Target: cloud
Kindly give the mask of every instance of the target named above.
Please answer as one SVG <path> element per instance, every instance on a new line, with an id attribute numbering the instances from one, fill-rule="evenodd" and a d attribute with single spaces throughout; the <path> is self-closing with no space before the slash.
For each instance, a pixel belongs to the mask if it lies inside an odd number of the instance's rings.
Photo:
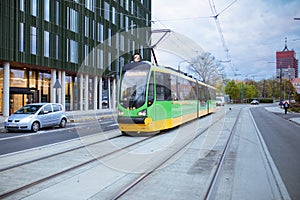
<path id="1" fill-rule="evenodd" d="M 275 64 L 270 64 L 269 61 L 275 61 L 275 55 L 276 51 L 281 51 L 284 47 L 284 42 L 286 36 L 288 39 L 288 49 L 295 49 L 298 59 L 300 54 L 300 40 L 295 40 L 300 38 L 300 21 L 293 20 L 294 17 L 300 17 L 300 1 L 296 0 L 291 1 L 275 0 L 258 0 L 246 1 L 238 0 L 225 10 L 224 9 L 233 2 L 232 0 L 218 1 L 214 1 L 217 12 L 221 12 L 218 18 L 222 29 L 226 44 L 229 50 L 234 68 L 238 69 L 239 73 L 245 75 L 250 73 L 257 76 L 257 79 L 269 78 L 275 75 Z M 226 55 L 224 51 L 216 25 L 210 8 L 209 1 L 189 0 L 182 1 L 176 0 L 165 0 L 161 1 L 152 1 L 153 20 L 156 21 L 153 25 L 154 28 L 169 28 L 190 38 L 196 42 L 206 51 L 211 52 L 218 60 L 226 60 Z M 226 66 L 226 73 L 229 78 L 234 78 L 232 68 Z"/>

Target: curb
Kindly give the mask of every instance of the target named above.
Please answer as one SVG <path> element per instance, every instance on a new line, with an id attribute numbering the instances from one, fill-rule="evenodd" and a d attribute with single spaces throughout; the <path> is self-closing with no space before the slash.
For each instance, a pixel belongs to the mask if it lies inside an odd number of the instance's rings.
<path id="1" fill-rule="evenodd" d="M 97 117 L 86 117 L 85 119 L 85 117 L 77 119 L 69 119 L 68 121 L 73 123 L 87 121 L 94 120 L 98 120 L 112 118 L 116 116 L 114 115 L 103 115 L 105 116 Z"/>

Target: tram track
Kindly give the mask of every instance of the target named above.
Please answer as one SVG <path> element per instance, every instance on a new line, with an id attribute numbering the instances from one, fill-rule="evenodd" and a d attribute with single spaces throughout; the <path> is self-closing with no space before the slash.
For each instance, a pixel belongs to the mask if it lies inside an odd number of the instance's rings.
<path id="1" fill-rule="evenodd" d="M 115 150 L 93 158 L 77 164 L 70 167 L 65 168 L 62 166 L 60 167 L 64 169 L 55 173 L 50 174 L 46 175 L 43 177 L 38 179 L 22 185 L 22 186 L 11 189 L 0 194 L 0 199 L 6 198 L 11 196 L 15 194 L 30 188 L 42 183 L 50 180 L 67 173 L 75 170 L 99 160 L 129 148 L 144 142 L 151 139 L 156 136 L 151 136 L 153 137 L 148 137 L 137 141 L 123 147 Z M 35 164 L 42 161 L 52 158 L 52 159 L 65 154 L 79 150 L 85 148 L 89 146 L 98 145 L 105 142 L 111 142 L 112 140 L 125 136 L 119 135 L 103 140 L 94 142 L 87 145 L 85 145 L 73 148 L 60 152 L 46 156 L 38 158 L 21 163 L 4 168 L 3 167 L 0 171 L 0 175 L 5 172 L 18 168 L 26 166 L 31 167 L 28 165 L 32 164 Z"/>
<path id="2" fill-rule="evenodd" d="M 12 166 L 3 167 L 5 168 L 0 168 L 0 173 L 4 171 L 9 170 L 26 165 L 43 160 L 60 155 L 77 150 L 84 148 L 88 147 L 86 146 L 91 146 L 97 144 L 107 141 L 117 138 L 122 137 L 121 135 L 117 135 L 119 136 L 115 136 L 99 141 L 93 142 L 89 144 L 79 146 L 70 148 L 59 152 L 44 156 L 36 158 L 23 162 L 11 165 Z"/>
<path id="3" fill-rule="evenodd" d="M 70 172 L 83 168 L 96 161 L 101 160 L 107 158 L 111 156 L 113 157 L 118 154 L 122 154 L 123 149 L 138 148 L 134 146 L 143 146 L 144 142 L 148 141 L 154 137 L 148 137 L 142 139 L 138 141 L 133 142 L 119 149 L 111 151 L 93 158 L 69 167 L 65 168 L 62 166 L 60 167 L 65 169 L 61 170 L 55 173 L 49 174 L 45 176 L 33 181 L 27 182 L 21 186 L 8 190 L 0 195 L 0 199 L 8 197 L 13 197 L 19 194 L 23 196 L 26 192 L 25 197 L 39 192 L 41 190 L 37 190 L 33 192 L 32 188 L 39 185 L 39 188 L 45 187 L 47 181 L 56 180 L 54 179 L 62 177 Z M 140 184 L 155 171 L 166 163 L 170 160 L 177 154 L 185 148 L 204 133 L 210 128 L 215 125 L 223 119 L 224 119 L 224 115 L 215 118 L 213 122 L 206 127 L 198 128 L 196 129 L 197 134 L 192 136 L 190 140 L 184 140 L 184 142 L 180 144 L 179 148 L 172 149 L 172 153 L 166 156 L 162 156 L 164 160 L 157 164 L 155 163 L 152 167 L 152 169 L 140 175 L 133 180 L 122 186 L 122 190 L 118 189 L 114 191 L 122 191 L 114 195 L 113 199 L 117 199 L 123 197 L 129 191 L 137 185 Z M 13 165 L 11 169 L 16 169 L 34 164 L 43 160 L 52 159 L 64 154 L 68 154 L 81 149 L 85 147 L 90 147 L 94 145 L 99 145 L 99 143 L 104 143 L 121 138 L 123 136 L 119 135 L 120 136 L 114 136 L 105 140 L 101 141 L 95 141 L 87 145 L 80 147 L 73 148 L 60 153 L 56 153 L 51 155 L 45 156 L 42 158 L 24 162 L 23 164 Z M 0 169 L 0 175 L 4 172 L 9 170 L 9 166 L 4 169 Z M 182 126 L 189 125 L 188 123 Z M 28 193 L 29 190 L 32 190 L 32 191 Z M 229 109 L 227 112 L 231 112 Z"/>
<path id="4" fill-rule="evenodd" d="M 219 158 L 216 163 L 213 170 L 212 171 L 208 186 L 204 191 L 206 191 L 202 199 L 210 199 L 213 192 L 221 170 L 226 156 L 229 150 L 231 142 L 235 132 L 237 125 L 238 120 L 241 113 L 242 109 L 240 109 L 237 116 L 233 126 L 230 132 L 228 139 L 225 144 L 223 149 L 220 155 L 219 154 Z"/>
<path id="5" fill-rule="evenodd" d="M 178 148 L 172 153 L 169 155 L 162 161 L 156 165 L 153 169 L 147 172 L 142 174 L 126 186 L 111 199 L 115 199 L 113 200 L 119 199 L 123 197 L 131 190 L 139 184 L 143 184 L 142 181 L 144 180 L 148 177 L 154 172 L 170 160 L 190 144 L 196 139 L 205 133 L 209 129 L 223 119 L 224 116 L 219 117 L 215 122 L 199 132 L 191 140 L 187 141 Z M 211 175 L 208 181 L 210 183 L 206 185 L 208 186 L 204 189 L 204 194 L 201 199 L 210 199 L 210 196 L 214 189 L 215 184 L 218 178 L 219 173 L 222 167 L 222 165 L 227 153 L 230 146 L 230 144 L 236 128 L 240 113 L 241 113 L 242 107 L 238 107 L 239 111 L 229 135 L 224 147 L 219 156 L 219 158 L 216 162 L 213 169 L 212 170 Z"/>

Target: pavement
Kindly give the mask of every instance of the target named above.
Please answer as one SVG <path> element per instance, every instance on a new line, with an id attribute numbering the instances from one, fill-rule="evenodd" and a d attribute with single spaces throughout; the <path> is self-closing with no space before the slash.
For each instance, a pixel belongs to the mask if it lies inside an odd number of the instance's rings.
<path id="1" fill-rule="evenodd" d="M 272 112 L 287 120 L 288 120 L 297 124 L 300 125 L 300 113 L 295 113 L 289 112 L 286 114 L 284 114 L 284 109 L 281 108 L 277 105 L 273 105 L 275 106 L 266 107 L 264 108 L 270 112 Z"/>

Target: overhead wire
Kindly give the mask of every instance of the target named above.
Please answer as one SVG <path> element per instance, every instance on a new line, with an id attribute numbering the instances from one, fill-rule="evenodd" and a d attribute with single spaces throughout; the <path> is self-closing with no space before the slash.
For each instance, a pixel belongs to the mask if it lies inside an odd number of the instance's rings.
<path id="1" fill-rule="evenodd" d="M 210 16 L 214 18 L 217 28 L 217 29 L 219 33 L 222 44 L 225 54 L 227 60 L 229 61 L 230 65 L 231 68 L 234 74 L 235 75 L 238 70 L 235 68 L 232 62 L 231 57 L 229 50 L 225 41 L 224 35 L 219 21 L 218 16 L 226 10 L 236 2 L 238 0 L 236 0 L 231 3 L 220 12 L 218 14 L 216 8 L 214 1 L 215 0 L 208 0 L 213 16 Z"/>

